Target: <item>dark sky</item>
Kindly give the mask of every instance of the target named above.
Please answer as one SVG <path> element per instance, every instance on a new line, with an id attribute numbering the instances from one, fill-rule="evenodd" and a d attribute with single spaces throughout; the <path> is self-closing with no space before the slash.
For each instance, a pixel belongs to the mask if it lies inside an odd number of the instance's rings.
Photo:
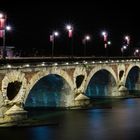
<path id="1" fill-rule="evenodd" d="M 6 2 L 1 3 L 0 10 L 6 12 L 8 18 L 7 22 L 13 26 L 13 30 L 11 33 L 7 33 L 6 37 L 6 41 L 7 45 L 15 46 L 16 49 L 25 51 L 31 53 L 37 50 L 40 54 L 43 53 L 48 56 L 51 52 L 51 44 L 49 41 L 49 36 L 53 30 L 58 30 L 61 32 L 60 37 L 56 39 L 55 46 L 55 51 L 54 49 L 56 55 L 67 55 L 70 50 L 69 42 L 66 32 L 64 28 L 66 23 L 72 23 L 74 27 L 74 34 L 73 38 L 74 50 L 75 55 L 83 55 L 83 46 L 81 42 L 84 34 L 88 33 L 92 36 L 92 40 L 87 45 L 87 55 L 93 55 L 97 56 L 104 55 L 105 50 L 102 43 L 103 38 L 101 37 L 100 32 L 104 30 L 108 31 L 109 39 L 113 42 L 109 49 L 109 55 L 120 55 L 120 49 L 122 45 L 123 41 L 123 36 L 127 34 L 131 36 L 131 48 L 140 47 L 140 16 L 139 7 L 137 7 L 137 3 L 130 2 L 106 2 L 108 1 L 101 2 L 93 1 L 92 3 L 87 1 L 79 2 L 77 3 L 73 1 L 57 2 L 53 1 L 48 3 L 41 1 L 24 1 L 16 2 L 12 1 L 12 3 Z"/>

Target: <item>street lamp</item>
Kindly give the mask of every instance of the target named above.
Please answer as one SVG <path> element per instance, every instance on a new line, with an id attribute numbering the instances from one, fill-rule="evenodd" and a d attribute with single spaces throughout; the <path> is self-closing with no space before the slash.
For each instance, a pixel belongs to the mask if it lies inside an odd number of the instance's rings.
<path id="1" fill-rule="evenodd" d="M 2 13 L 0 13 L 0 18 L 1 20 L 4 16 L 4 14 Z"/>
<path id="2" fill-rule="evenodd" d="M 129 36 L 125 36 L 124 40 L 125 39 L 126 40 L 126 44 L 129 45 L 130 43 L 130 37 Z"/>
<path id="3" fill-rule="evenodd" d="M 104 47 L 107 48 L 107 37 L 108 35 L 106 31 L 104 31 L 103 30 L 102 35 L 104 39 Z"/>
<path id="4" fill-rule="evenodd" d="M 135 50 L 137 54 L 139 51 L 138 49 Z"/>
<path id="5" fill-rule="evenodd" d="M 11 31 L 12 30 L 11 26 L 7 25 L 6 28 L 7 31 Z"/>
<path id="6" fill-rule="evenodd" d="M 3 59 L 4 56 L 3 53 L 4 55 L 3 51 L 4 53 L 5 43 L 5 26 L 6 18 L 4 14 L 2 13 L 0 13 L 0 38 L 4 39 L 3 40 L 3 44 L 1 52 L 3 54 L 1 54 Z"/>
<path id="7" fill-rule="evenodd" d="M 130 55 L 130 46 L 129 48 L 130 44 L 130 36 L 126 35 L 125 37 L 124 35 L 124 45 L 127 46 L 128 50 L 128 55 Z"/>
<path id="8" fill-rule="evenodd" d="M 12 30 L 12 27 L 8 25 L 7 27 L 6 25 L 3 31 L 3 47 L 2 54 L 2 58 L 5 59 L 7 55 L 6 44 L 6 34 L 7 30 L 8 32 Z"/>
<path id="9" fill-rule="evenodd" d="M 59 36 L 59 32 L 58 31 L 54 31 L 50 36 L 50 40 L 52 43 L 52 59 L 54 55 L 54 45 L 55 37 Z"/>
<path id="10" fill-rule="evenodd" d="M 108 40 L 107 45 L 111 45 L 111 41 L 109 41 Z"/>
<path id="11" fill-rule="evenodd" d="M 105 31 L 103 31 L 102 34 L 104 41 L 104 47 L 106 50 L 106 57 L 108 54 L 107 50 L 108 52 L 107 47 L 108 43 L 108 39 L 107 36 L 108 38 L 108 33 Z"/>
<path id="12" fill-rule="evenodd" d="M 127 48 L 127 46 L 125 44 L 124 47 L 123 45 L 121 49 L 122 55 L 123 57 L 124 50 L 128 49 Z"/>
<path id="13" fill-rule="evenodd" d="M 138 56 L 140 51 L 138 50 L 140 49 L 135 49 L 134 54 L 134 56 Z"/>
<path id="14" fill-rule="evenodd" d="M 68 36 L 71 42 L 71 54 L 73 58 L 73 37 L 72 39 L 73 35 L 73 26 L 69 24 L 67 26 L 66 24 L 66 29 L 68 32 Z"/>
<path id="15" fill-rule="evenodd" d="M 1 13 L 0 14 L 0 38 L 3 38 L 3 43 L 2 54 L 2 58 L 5 59 L 6 55 L 6 49 L 5 42 L 6 38 L 5 37 L 6 31 L 12 30 L 11 29 L 11 27 L 10 26 L 6 26 L 6 24 L 7 16 L 5 14 Z"/>
<path id="16" fill-rule="evenodd" d="M 66 25 L 66 29 L 68 32 L 68 37 L 71 38 L 72 38 L 73 34 L 73 29 L 72 25 L 68 24 L 70 25 Z"/>
<path id="17" fill-rule="evenodd" d="M 88 35 L 86 35 L 83 40 L 84 48 L 84 56 L 86 56 L 86 46 L 88 41 L 90 41 L 91 37 Z"/>

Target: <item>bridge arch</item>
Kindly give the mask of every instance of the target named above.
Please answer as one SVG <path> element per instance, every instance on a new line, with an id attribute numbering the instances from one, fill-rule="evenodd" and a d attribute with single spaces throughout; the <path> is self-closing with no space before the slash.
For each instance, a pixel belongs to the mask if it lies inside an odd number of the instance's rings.
<path id="1" fill-rule="evenodd" d="M 39 72 L 33 76 L 31 80 L 30 80 L 28 85 L 27 88 L 26 94 L 25 96 L 24 103 L 25 103 L 27 99 L 30 92 L 37 82 L 43 78 L 48 76 L 51 75 L 57 75 L 64 79 L 69 86 L 71 91 L 72 91 L 73 94 L 74 92 L 73 93 L 74 87 L 74 85 L 72 80 L 66 71 L 65 71 L 61 69 L 56 68 L 56 69 L 54 68 L 53 70 L 52 68 L 50 69 L 44 70 Z"/>
<path id="2" fill-rule="evenodd" d="M 84 93 L 86 93 L 87 88 L 93 76 L 98 72 L 102 70 L 105 70 L 110 73 L 113 77 L 115 81 L 116 84 L 117 82 L 117 77 L 115 72 L 111 67 L 107 66 L 100 66 L 93 68 L 89 74 L 87 78 L 86 85 L 85 83 Z"/>
<path id="3" fill-rule="evenodd" d="M 130 94 L 137 94 L 138 93 L 139 95 L 140 91 L 140 64 L 136 64 L 138 63 L 134 64 L 131 64 L 128 68 L 125 75 L 124 80 L 124 84 L 126 87 L 130 92 Z"/>
<path id="4" fill-rule="evenodd" d="M 140 64 L 131 64 L 127 69 L 126 73 L 125 71 L 125 76 L 123 80 L 124 82 L 125 85 L 126 83 L 126 82 L 128 75 L 133 68 L 136 67 L 140 68 Z"/>
<path id="5" fill-rule="evenodd" d="M 25 74 L 20 71 L 14 70 L 12 71 L 7 73 L 2 81 L 2 88 L 1 86 L 2 93 L 4 100 L 8 100 L 7 99 L 9 100 L 8 95 L 8 88 L 11 83 L 11 87 L 14 86 L 16 86 L 13 88 L 17 88 L 15 83 L 21 83 L 18 87 L 19 89 L 11 99 L 10 98 L 11 102 L 18 102 L 19 100 L 23 100 L 25 92 L 26 87 L 27 85 L 27 81 L 25 77 Z"/>

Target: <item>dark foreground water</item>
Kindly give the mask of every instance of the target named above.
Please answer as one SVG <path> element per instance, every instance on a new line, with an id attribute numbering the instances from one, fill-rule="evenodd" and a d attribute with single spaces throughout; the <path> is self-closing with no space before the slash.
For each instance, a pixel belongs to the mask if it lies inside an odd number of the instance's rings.
<path id="1" fill-rule="evenodd" d="M 58 111 L 46 111 L 42 112 L 40 111 L 36 117 L 39 116 L 42 120 L 42 118 L 47 120 L 49 122 L 54 123 L 54 125 L 45 126 L 31 127 L 8 128 L 0 128 L 0 140 L 10 140 L 8 139 L 17 140 L 135 140 L 139 140 L 140 138 L 140 99 L 127 99 L 125 100 L 117 101 L 117 102 L 113 104 L 111 108 L 93 109 L 86 110 Z"/>

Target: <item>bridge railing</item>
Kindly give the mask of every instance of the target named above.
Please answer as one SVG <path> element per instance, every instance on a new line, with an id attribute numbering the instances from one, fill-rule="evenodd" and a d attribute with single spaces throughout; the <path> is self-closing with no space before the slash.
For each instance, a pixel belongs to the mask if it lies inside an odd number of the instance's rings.
<path id="1" fill-rule="evenodd" d="M 96 57 L 92 56 L 94 57 L 52 57 L 54 58 L 50 57 L 15 57 L 4 59 L 0 59 L 0 63 L 13 62 L 13 63 L 16 62 L 14 63 L 18 62 L 17 63 L 22 61 L 22 63 L 31 62 L 43 62 L 41 61 L 54 62 L 69 61 L 80 61 L 85 60 L 92 61 L 90 60 L 98 61 L 113 60 L 125 60 L 136 59 L 140 59 L 140 57 Z"/>
<path id="2" fill-rule="evenodd" d="M 20 66 L 24 67 L 35 66 L 44 66 L 48 65 L 52 66 L 57 65 L 65 65 L 88 64 L 86 63 L 91 64 L 97 63 L 95 64 L 106 63 L 122 63 L 132 61 L 140 61 L 140 58 L 138 57 L 72 57 L 74 58 L 68 57 L 52 57 L 54 58 L 48 57 L 16 57 L 14 58 L 0 59 L 0 68 L 4 67 L 11 68 L 11 64 L 13 66 Z"/>

